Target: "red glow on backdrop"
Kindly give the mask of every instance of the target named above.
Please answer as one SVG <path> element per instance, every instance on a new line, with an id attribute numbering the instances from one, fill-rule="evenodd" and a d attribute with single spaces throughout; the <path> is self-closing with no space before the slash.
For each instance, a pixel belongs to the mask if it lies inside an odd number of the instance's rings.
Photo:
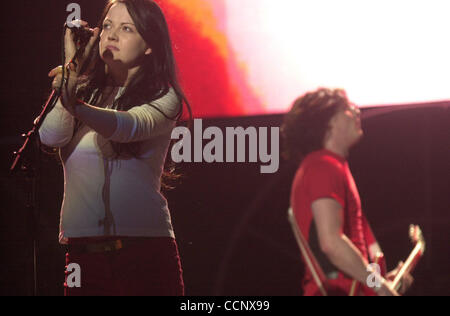
<path id="1" fill-rule="evenodd" d="M 192 0 L 188 1 L 178 0 L 157 0 L 166 15 L 175 47 L 175 54 L 180 72 L 181 81 L 189 100 L 193 107 L 194 117 L 232 116 L 261 113 L 262 109 L 259 98 L 253 93 L 247 81 L 245 73 L 239 64 L 229 45 L 224 27 L 226 20 L 226 13 L 224 1 L 216 1 Z"/>
<path id="2" fill-rule="evenodd" d="M 408 0 L 382 0 L 372 3 L 356 0 L 278 0 L 156 0 L 165 12 L 171 32 L 182 83 L 197 117 L 254 115 L 286 112 L 296 97 L 319 87 L 335 87 L 344 88 L 352 101 L 361 106 L 403 104 L 445 100 L 450 99 L 450 58 L 450 44 L 446 40 L 450 22 L 446 14 L 449 5 L 446 1 L 430 0 L 425 7 L 422 1 Z"/>

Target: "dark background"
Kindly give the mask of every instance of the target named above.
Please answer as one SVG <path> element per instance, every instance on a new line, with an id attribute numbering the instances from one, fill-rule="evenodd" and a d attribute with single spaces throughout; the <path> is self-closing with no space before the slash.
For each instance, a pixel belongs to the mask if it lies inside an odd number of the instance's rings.
<path id="1" fill-rule="evenodd" d="M 300 281 L 303 268 L 299 252 L 287 221 L 287 209 L 289 205 L 289 189 L 296 168 L 282 163 L 278 173 L 271 175 L 260 175 L 259 164 L 183 164 L 179 166 L 184 178 L 176 189 L 167 193 L 185 272 L 186 291 L 188 295 L 301 295 Z M 409 223 L 420 224 L 427 241 L 427 251 L 414 274 L 416 282 L 409 295 L 450 295 L 449 227 L 450 183 L 450 126 L 449 102 L 435 103 L 363 110 L 363 123 L 366 135 L 362 143 L 351 152 L 350 165 L 359 188 L 364 208 L 388 260 L 388 268 L 393 268 L 399 260 L 404 260 L 412 249 L 407 236 Z M 0 149 L 1 153 L 0 176 L 0 295 L 31 295 L 33 291 L 33 256 L 31 239 L 32 217 L 26 207 L 30 184 L 23 178 L 9 176 L 8 170 L 12 160 L 12 152 L 20 146 L 20 133 L 28 131 L 46 98 L 50 84 L 47 74 L 50 69 L 60 64 L 61 29 L 66 17 L 65 8 L 70 1 L 11 1 L 3 15 L 0 32 L 3 45 L 1 63 L 3 73 L 0 91 L 3 109 L 0 119 Z M 43 155 L 38 192 L 40 215 L 39 223 L 38 288 L 40 295 L 61 295 L 64 275 L 64 249 L 57 243 L 59 210 L 63 192 L 62 168 L 55 158 Z M 214 119 L 204 120 L 204 126 L 280 126 L 282 115 L 267 116 Z M 84 8 L 91 8 L 82 12 L 83 19 L 94 22 L 99 16 L 105 1 L 76 1 Z"/>

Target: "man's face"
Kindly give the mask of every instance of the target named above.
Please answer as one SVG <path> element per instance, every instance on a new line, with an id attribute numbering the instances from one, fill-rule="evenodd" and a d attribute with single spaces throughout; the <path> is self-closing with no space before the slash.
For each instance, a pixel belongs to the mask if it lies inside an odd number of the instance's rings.
<path id="1" fill-rule="evenodd" d="M 330 128 L 331 136 L 335 138 L 338 143 L 349 148 L 350 147 L 355 144 L 361 139 L 363 135 L 363 131 L 361 125 L 360 110 L 356 105 L 350 104 L 337 112 L 330 122 Z"/>

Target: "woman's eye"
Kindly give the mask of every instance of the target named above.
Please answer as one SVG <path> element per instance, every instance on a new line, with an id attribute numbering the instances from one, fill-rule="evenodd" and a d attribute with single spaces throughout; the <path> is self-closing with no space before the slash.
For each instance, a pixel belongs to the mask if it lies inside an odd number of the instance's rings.
<path id="1" fill-rule="evenodd" d="M 110 25 L 108 24 L 104 24 L 103 27 L 105 29 L 109 29 Z"/>
<path id="2" fill-rule="evenodd" d="M 132 29 L 130 27 L 126 27 L 126 25 L 123 29 L 127 32 L 132 32 Z"/>

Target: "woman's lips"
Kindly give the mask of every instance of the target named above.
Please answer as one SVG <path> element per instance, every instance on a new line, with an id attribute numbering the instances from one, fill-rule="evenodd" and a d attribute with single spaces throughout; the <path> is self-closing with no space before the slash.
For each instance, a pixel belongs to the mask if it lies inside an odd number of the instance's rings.
<path id="1" fill-rule="evenodd" d="M 105 49 L 108 49 L 112 51 L 118 51 L 120 50 L 116 47 L 111 45 L 109 45 L 105 47 L 107 48 Z"/>

